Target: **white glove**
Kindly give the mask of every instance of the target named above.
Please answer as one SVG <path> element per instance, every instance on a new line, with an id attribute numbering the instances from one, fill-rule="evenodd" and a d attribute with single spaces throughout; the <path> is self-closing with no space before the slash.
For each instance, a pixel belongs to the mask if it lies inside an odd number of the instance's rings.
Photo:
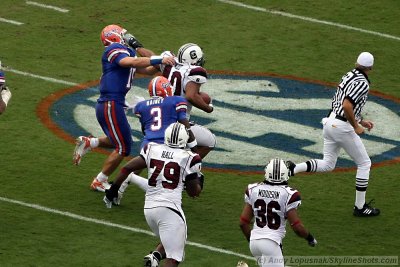
<path id="1" fill-rule="evenodd" d="M 7 88 L 9 87 L 3 87 L 3 89 L 1 91 L 1 96 L 3 100 L 3 102 L 7 105 L 12 96 L 11 91 Z"/>
<path id="2" fill-rule="evenodd" d="M 109 200 L 106 196 L 104 196 L 103 200 L 104 204 L 105 202 L 106 208 L 112 208 L 112 206 L 113 202 Z"/>
<path id="3" fill-rule="evenodd" d="M 132 99 L 131 105 L 129 102 L 125 101 L 125 104 L 126 108 L 125 109 L 127 114 L 129 110 L 132 110 L 132 114 L 134 111 L 134 109 L 136 105 L 140 102 L 145 100 L 145 98 L 143 97 L 134 95 Z"/>

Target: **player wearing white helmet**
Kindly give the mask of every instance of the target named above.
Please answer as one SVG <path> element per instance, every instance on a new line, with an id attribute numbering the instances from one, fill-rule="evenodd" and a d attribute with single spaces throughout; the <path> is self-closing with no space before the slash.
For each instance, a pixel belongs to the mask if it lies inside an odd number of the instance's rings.
<path id="1" fill-rule="evenodd" d="M 174 89 L 174 95 L 179 95 L 184 97 L 188 100 L 189 104 L 187 113 L 189 118 L 192 105 L 208 113 L 213 112 L 214 108 L 211 102 L 209 103 L 205 102 L 200 92 L 201 85 L 207 82 L 207 71 L 203 68 L 205 61 L 203 50 L 197 44 L 190 43 L 182 45 L 179 49 L 177 57 L 175 58 L 177 62 L 173 67 L 165 64 L 159 66 L 164 77 L 168 78 Z M 198 124 L 194 124 L 191 129 L 197 141 L 199 155 L 203 158 L 215 147 L 216 143 L 215 135 L 207 128 Z M 165 51 L 161 56 L 170 56 L 174 54 L 169 51 Z"/>
<path id="2" fill-rule="evenodd" d="M 111 208 L 113 203 L 118 199 L 118 191 L 119 187 L 129 174 L 137 170 L 147 167 L 148 171 L 148 187 L 146 193 L 144 209 L 146 220 L 155 235 L 159 237 L 161 242 L 157 247 L 155 251 L 145 257 L 145 266 L 158 266 L 160 260 L 165 258 L 165 266 L 176 266 L 183 261 L 184 255 L 184 250 L 187 234 L 187 229 L 185 216 L 181 206 L 182 200 L 182 192 L 184 188 L 189 196 L 194 197 L 199 196 L 203 186 L 204 177 L 200 174 L 201 166 L 201 159 L 199 155 L 190 151 L 185 149 L 189 136 L 185 126 L 178 122 L 170 125 L 165 131 L 165 144 L 148 143 L 141 151 L 140 156 L 136 157 L 130 161 L 124 166 L 111 187 L 107 192 L 103 200 L 108 208 Z"/>
<path id="3" fill-rule="evenodd" d="M 307 229 L 303 225 L 297 213 L 297 209 L 301 203 L 300 193 L 296 190 L 288 186 L 288 170 L 283 160 L 277 158 L 271 160 L 265 168 L 265 178 L 263 182 L 251 184 L 247 186 L 244 197 L 245 203 L 240 219 L 240 226 L 242 231 L 246 238 L 250 243 L 250 249 L 252 253 L 257 259 L 258 266 L 266 266 L 283 267 L 284 263 L 282 251 L 282 241 L 286 232 L 286 221 L 288 220 L 292 228 L 297 235 L 306 239 L 310 246 L 315 246 L 317 242 Z M 254 222 L 251 230 L 250 224 L 254 217 Z"/>

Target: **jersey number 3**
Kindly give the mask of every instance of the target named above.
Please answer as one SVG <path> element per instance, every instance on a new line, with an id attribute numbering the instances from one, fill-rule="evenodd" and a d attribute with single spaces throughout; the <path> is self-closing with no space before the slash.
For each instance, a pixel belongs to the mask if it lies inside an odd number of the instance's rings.
<path id="1" fill-rule="evenodd" d="M 257 212 L 256 217 L 256 225 L 261 228 L 263 228 L 267 225 L 270 229 L 277 230 L 280 226 L 281 222 L 281 218 L 280 217 L 277 213 L 273 211 L 273 209 L 278 210 L 280 210 L 280 206 L 278 202 L 276 201 L 270 201 L 267 206 L 265 201 L 262 199 L 257 199 L 254 204 L 254 208 Z"/>

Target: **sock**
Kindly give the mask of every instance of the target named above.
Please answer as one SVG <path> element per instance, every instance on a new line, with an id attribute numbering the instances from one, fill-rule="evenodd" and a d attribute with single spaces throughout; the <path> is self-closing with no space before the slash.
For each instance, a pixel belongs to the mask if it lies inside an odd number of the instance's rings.
<path id="1" fill-rule="evenodd" d="M 149 186 L 148 185 L 148 179 L 146 179 L 133 173 L 132 173 L 127 177 L 127 181 L 136 185 L 144 191 L 146 192 Z"/>
<path id="2" fill-rule="evenodd" d="M 304 161 L 303 163 L 296 164 L 295 168 L 294 169 L 294 174 L 296 174 L 300 172 L 306 172 L 307 170 L 307 165 Z"/>
<path id="3" fill-rule="evenodd" d="M 355 206 L 359 209 L 363 208 L 363 206 L 365 203 L 365 201 L 366 191 L 360 191 L 356 190 L 356 195 Z"/>
<path id="4" fill-rule="evenodd" d="M 152 252 L 153 256 L 155 256 L 157 258 L 159 262 L 162 260 L 162 256 L 160 252 L 156 251 L 154 251 Z"/>
<path id="5" fill-rule="evenodd" d="M 99 146 L 99 139 L 94 137 L 90 138 L 90 146 L 91 148 L 95 148 Z"/>
<path id="6" fill-rule="evenodd" d="M 119 189 L 119 192 L 123 194 L 128 186 L 129 186 L 130 182 L 130 178 L 129 175 L 121 185 Z"/>
<path id="7" fill-rule="evenodd" d="M 101 172 L 97 175 L 96 179 L 100 182 L 104 182 L 108 180 L 108 176 Z"/>

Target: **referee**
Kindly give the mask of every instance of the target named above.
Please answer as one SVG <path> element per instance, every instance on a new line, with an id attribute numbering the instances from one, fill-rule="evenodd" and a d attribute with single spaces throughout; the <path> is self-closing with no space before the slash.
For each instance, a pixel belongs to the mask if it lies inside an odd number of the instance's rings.
<path id="1" fill-rule="evenodd" d="M 368 204 L 365 201 L 366 192 L 368 184 L 371 162 L 364 145 L 359 135 L 362 135 L 366 128 L 369 132 L 374 126 L 373 122 L 367 120 L 363 120 L 361 113 L 367 99 L 370 81 L 367 76 L 372 69 L 374 58 L 372 54 L 368 52 L 362 52 L 358 57 L 354 69 L 350 71 L 343 76 L 332 101 L 331 109 L 327 117 L 322 120 L 324 141 L 323 156 L 323 160 L 312 159 L 297 165 L 291 162 L 287 162 L 291 175 L 301 172 L 325 172 L 332 171 L 335 167 L 339 153 L 342 147 L 353 160 L 357 166 L 356 181 L 356 188 L 355 205 L 352 215 L 362 217 L 376 216 L 380 214 L 380 210 L 371 206 L 371 200 Z"/>

